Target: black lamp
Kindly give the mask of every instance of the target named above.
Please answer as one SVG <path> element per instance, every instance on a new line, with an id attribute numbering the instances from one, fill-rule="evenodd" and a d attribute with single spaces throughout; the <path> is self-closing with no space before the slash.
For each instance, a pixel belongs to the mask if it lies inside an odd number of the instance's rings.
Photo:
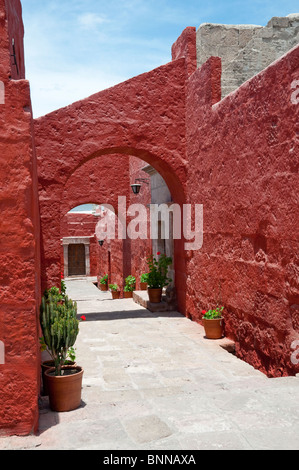
<path id="1" fill-rule="evenodd" d="M 104 240 L 99 240 L 98 242 L 100 246 L 103 246 Z"/>
<path id="2" fill-rule="evenodd" d="M 141 184 L 136 182 L 140 181 L 141 182 L 149 185 L 149 181 L 148 179 L 138 178 L 136 180 L 135 178 L 135 183 L 131 185 L 132 190 L 135 195 L 139 194 L 141 188 Z"/>
<path id="3" fill-rule="evenodd" d="M 131 185 L 132 190 L 135 195 L 139 194 L 141 188 L 141 184 L 135 184 L 137 183 Z"/>

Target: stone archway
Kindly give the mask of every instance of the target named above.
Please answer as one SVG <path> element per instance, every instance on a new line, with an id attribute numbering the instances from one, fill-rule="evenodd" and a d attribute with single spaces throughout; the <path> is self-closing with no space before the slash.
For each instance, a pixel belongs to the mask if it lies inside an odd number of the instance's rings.
<path id="1" fill-rule="evenodd" d="M 138 157 L 111 153 L 104 155 L 95 155 L 78 168 L 74 172 L 66 182 L 60 203 L 60 217 L 66 217 L 65 213 L 77 205 L 93 202 L 101 206 L 113 206 L 117 215 L 118 203 L 118 196 L 127 196 L 127 206 L 138 202 L 147 205 L 151 203 L 151 192 L 149 188 L 147 192 L 148 199 L 144 199 L 145 186 L 137 198 L 133 193 L 130 186 L 136 176 L 149 176 L 144 172 L 148 165 Z M 102 275 L 109 269 L 113 277 L 112 282 L 122 285 L 124 277 L 130 274 L 136 275 L 137 280 L 142 273 L 147 271 L 146 258 L 155 244 L 148 241 L 125 239 L 127 240 L 115 240 L 107 243 L 95 253 L 93 249 L 92 263 L 95 267 L 94 255 L 99 257 L 96 264 L 103 270 Z M 67 245 L 73 241 L 65 238 L 65 232 L 61 236 L 64 247 L 64 276 L 69 276 Z M 124 175 L 124 170 L 122 181 L 118 180 L 120 167 L 115 164 L 118 160 L 122 169 L 128 162 L 132 166 L 131 170 Z M 113 186 L 113 179 L 118 181 L 118 187 Z M 89 234 L 80 230 L 80 236 Z M 73 233 L 75 243 L 77 234 Z M 57 251 L 57 266 L 59 261 Z M 174 280 L 174 270 L 171 276 Z M 96 272 L 97 277 L 102 273 Z M 167 252 L 168 257 L 174 254 L 171 254 Z M 176 197 L 180 193 L 176 191 Z M 52 239 L 52 249 L 54 243 Z M 87 270 L 86 275 L 90 275 Z"/>
<path id="2" fill-rule="evenodd" d="M 76 177 L 94 162 L 103 162 L 100 168 L 102 179 L 95 202 L 111 204 L 111 189 L 115 198 L 120 193 L 119 182 L 126 179 L 127 189 L 123 194 L 130 190 L 130 173 L 127 167 L 130 156 L 137 157 L 153 167 L 161 174 L 174 197 L 175 202 L 182 205 L 186 201 L 185 188 L 187 173 L 186 169 L 185 98 L 186 71 L 184 59 L 178 59 L 142 76 L 136 77 L 112 88 L 43 117 L 35 120 L 35 139 L 38 159 L 39 179 L 39 195 L 41 218 L 42 250 L 42 282 L 43 288 L 59 281 L 61 272 L 58 258 L 59 246 L 56 235 L 58 233 L 61 214 L 81 203 L 89 202 L 91 198 L 87 191 L 82 195 L 78 190 L 76 198 L 74 189 L 82 179 Z M 185 269 L 185 258 L 177 254 L 184 249 L 182 240 L 176 240 L 174 249 L 176 260 L 176 275 L 182 312 L 184 308 L 186 274 Z M 113 166 L 105 163 L 113 159 Z M 73 197 L 66 198 L 71 192 Z"/>

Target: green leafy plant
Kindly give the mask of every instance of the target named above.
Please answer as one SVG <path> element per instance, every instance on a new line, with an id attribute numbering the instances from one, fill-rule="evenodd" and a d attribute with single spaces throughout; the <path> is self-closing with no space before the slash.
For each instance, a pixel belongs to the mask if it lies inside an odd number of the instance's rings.
<path id="1" fill-rule="evenodd" d="M 147 282 L 148 284 L 148 288 L 162 288 L 167 286 L 173 280 L 168 277 L 168 269 L 172 262 L 172 258 L 158 252 L 157 251 L 157 255 L 160 256 L 158 260 L 152 255 L 148 257 L 147 261 L 149 269 Z"/>
<path id="2" fill-rule="evenodd" d="M 62 303 L 60 298 L 57 294 L 57 290 L 52 288 L 43 296 L 40 307 L 40 322 L 43 335 L 42 343 L 45 345 L 55 365 L 55 375 L 61 375 L 61 368 L 66 362 L 68 357 L 74 357 L 74 351 L 73 347 L 77 338 L 79 331 L 79 321 L 77 318 L 77 304 L 70 299 L 65 295 Z"/>
<path id="3" fill-rule="evenodd" d="M 108 280 L 108 274 L 105 274 L 100 280 L 100 284 L 105 285 L 103 284 L 107 284 Z"/>
<path id="4" fill-rule="evenodd" d="M 208 310 L 209 311 L 203 310 L 202 311 L 203 319 L 217 319 L 222 317 L 222 314 L 224 307 L 216 307 L 216 308 Z"/>
<path id="5" fill-rule="evenodd" d="M 134 276 L 130 275 L 125 279 L 125 284 L 124 291 L 127 292 L 133 292 L 135 288 L 136 282 L 136 278 Z"/>
<path id="6" fill-rule="evenodd" d="M 149 282 L 148 281 L 148 275 L 149 277 L 148 273 L 143 273 L 142 275 L 141 273 L 140 282 L 145 283 Z"/>
<path id="7" fill-rule="evenodd" d="M 117 292 L 119 289 L 118 285 L 116 284 L 109 284 L 109 289 L 112 291 Z"/>
<path id="8" fill-rule="evenodd" d="M 68 362 L 68 357 L 71 362 L 75 362 L 76 358 L 76 354 L 75 349 L 74 347 L 70 347 L 68 351 L 67 359 L 66 360 L 66 365 Z"/>

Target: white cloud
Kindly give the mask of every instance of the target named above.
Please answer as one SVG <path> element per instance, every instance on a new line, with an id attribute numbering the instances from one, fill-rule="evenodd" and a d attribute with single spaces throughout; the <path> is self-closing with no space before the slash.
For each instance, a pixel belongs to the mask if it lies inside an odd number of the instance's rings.
<path id="1" fill-rule="evenodd" d="M 78 17 L 78 22 L 80 26 L 84 29 L 93 29 L 98 27 L 98 26 L 108 22 L 107 18 L 103 16 L 97 14 L 91 13 L 84 13 Z"/>

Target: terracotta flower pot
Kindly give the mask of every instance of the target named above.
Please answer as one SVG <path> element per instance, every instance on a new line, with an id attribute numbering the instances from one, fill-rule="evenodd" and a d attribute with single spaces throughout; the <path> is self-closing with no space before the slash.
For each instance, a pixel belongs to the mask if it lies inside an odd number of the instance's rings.
<path id="1" fill-rule="evenodd" d="M 221 339 L 223 336 L 223 317 L 215 319 L 203 319 L 203 324 L 205 331 L 206 338 L 211 339 Z"/>
<path id="2" fill-rule="evenodd" d="M 76 366 L 62 366 L 62 369 L 65 375 L 59 376 L 54 376 L 55 369 L 51 368 L 45 372 L 45 378 L 49 395 L 49 399 L 51 410 L 60 412 L 69 411 L 76 409 L 80 406 L 81 400 L 82 379 L 83 375 L 83 370 L 80 366 L 74 365 Z"/>
<path id="3" fill-rule="evenodd" d="M 120 291 L 111 291 L 112 297 L 112 299 L 119 299 L 120 297 Z"/>
<path id="4" fill-rule="evenodd" d="M 55 366 L 55 364 L 53 360 L 45 360 L 47 361 L 43 361 L 41 365 L 42 373 L 43 394 L 45 396 L 49 395 L 48 394 L 47 385 L 45 377 L 45 372 Z M 76 365 L 76 363 L 72 361 L 67 361 L 67 365 Z"/>
<path id="5" fill-rule="evenodd" d="M 154 303 L 160 303 L 162 299 L 162 288 L 148 288 L 149 302 Z"/>
<path id="6" fill-rule="evenodd" d="M 103 291 L 108 291 L 108 285 L 106 284 L 100 284 L 100 290 Z"/>
<path id="7" fill-rule="evenodd" d="M 143 282 L 141 282 L 140 285 L 140 289 L 143 290 L 147 290 L 147 283 Z"/>
<path id="8" fill-rule="evenodd" d="M 133 292 L 131 291 L 124 291 L 124 298 L 132 298 L 133 296 Z"/>

